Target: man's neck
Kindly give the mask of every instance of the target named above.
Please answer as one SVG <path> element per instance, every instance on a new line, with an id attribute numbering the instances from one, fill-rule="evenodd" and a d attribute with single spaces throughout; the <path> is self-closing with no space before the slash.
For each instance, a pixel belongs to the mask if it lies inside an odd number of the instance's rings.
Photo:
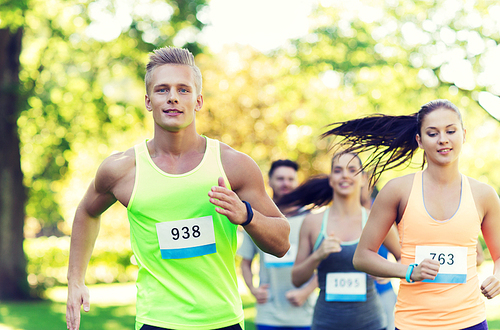
<path id="1" fill-rule="evenodd" d="M 198 166 L 203 159 L 206 149 L 206 139 L 195 132 L 195 134 L 185 134 L 186 132 L 182 131 L 177 133 L 167 132 L 155 133 L 154 138 L 148 141 L 148 150 L 153 161 L 160 169 L 169 174 L 181 174 L 189 172 Z"/>
<path id="2" fill-rule="evenodd" d="M 177 156 L 194 151 L 204 151 L 205 145 L 205 139 L 197 133 L 194 127 L 190 126 L 182 130 L 173 132 L 155 128 L 154 136 L 150 145 L 150 151 L 156 155 L 167 154 L 173 156 Z"/>

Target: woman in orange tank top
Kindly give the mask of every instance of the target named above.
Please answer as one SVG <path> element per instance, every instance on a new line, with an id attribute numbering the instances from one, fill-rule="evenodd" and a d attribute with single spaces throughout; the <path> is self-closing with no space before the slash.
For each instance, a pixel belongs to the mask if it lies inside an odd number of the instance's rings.
<path id="1" fill-rule="evenodd" d="M 424 163 L 428 164 L 423 171 L 393 179 L 385 185 L 376 198 L 353 259 L 356 269 L 380 277 L 393 277 L 401 279 L 396 310 L 395 326 L 401 330 L 434 328 L 455 330 L 460 329 L 487 329 L 485 306 L 481 294 L 490 299 L 500 294 L 500 200 L 492 187 L 461 174 L 459 170 L 459 155 L 465 139 L 465 131 L 459 109 L 448 100 L 435 100 L 426 104 L 415 114 L 403 116 L 376 115 L 334 124 L 324 136 L 332 135 L 344 137 L 339 143 L 350 152 L 372 152 L 365 167 L 372 167 L 371 183 L 374 184 L 384 171 L 409 162 L 418 148 L 424 149 Z M 402 253 L 401 264 L 388 261 L 376 253 L 394 222 L 398 225 Z M 480 283 L 476 271 L 476 249 L 478 235 L 481 231 L 494 263 L 493 274 Z"/>

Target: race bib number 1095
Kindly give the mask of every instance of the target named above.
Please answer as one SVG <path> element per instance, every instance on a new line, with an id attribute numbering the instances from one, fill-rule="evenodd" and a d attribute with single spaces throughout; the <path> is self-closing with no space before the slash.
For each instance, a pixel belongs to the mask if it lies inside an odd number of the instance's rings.
<path id="1" fill-rule="evenodd" d="M 328 273 L 326 277 L 326 290 L 325 301 L 366 301 L 366 274 L 359 272 L 347 272 L 345 273 Z"/>

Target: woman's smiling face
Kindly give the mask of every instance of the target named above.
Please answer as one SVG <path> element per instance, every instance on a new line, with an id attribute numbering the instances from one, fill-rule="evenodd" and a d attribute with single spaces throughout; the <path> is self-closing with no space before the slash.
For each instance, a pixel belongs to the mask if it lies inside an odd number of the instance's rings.
<path id="1" fill-rule="evenodd" d="M 455 111 L 445 108 L 439 108 L 427 114 L 422 121 L 421 132 L 416 138 L 420 148 L 424 149 L 427 161 L 438 164 L 445 165 L 457 161 L 465 139 L 465 130 L 462 125 L 461 119 Z"/>
<path id="2" fill-rule="evenodd" d="M 360 193 L 363 181 L 363 177 L 361 173 L 361 163 L 359 158 L 353 154 L 342 154 L 334 157 L 332 163 L 332 168 L 329 181 L 330 185 L 333 189 L 335 195 L 349 195 L 353 193 Z"/>

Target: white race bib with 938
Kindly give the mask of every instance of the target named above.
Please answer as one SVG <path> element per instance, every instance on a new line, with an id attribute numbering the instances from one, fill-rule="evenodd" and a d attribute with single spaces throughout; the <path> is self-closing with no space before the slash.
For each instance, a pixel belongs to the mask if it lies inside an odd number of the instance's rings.
<path id="1" fill-rule="evenodd" d="M 415 263 L 419 264 L 423 260 L 427 258 L 435 260 L 440 263 L 440 268 L 438 274 L 434 280 L 423 280 L 423 282 L 438 283 L 450 283 L 461 284 L 466 283 L 467 277 L 467 247 L 453 246 L 416 246 L 415 255 Z"/>
<path id="2" fill-rule="evenodd" d="M 366 301 L 366 274 L 359 272 L 347 272 L 343 273 L 328 273 L 326 277 L 326 288 L 325 301 L 342 301 L 346 302 L 350 301 L 355 302 Z"/>
<path id="3" fill-rule="evenodd" d="M 216 248 L 213 221 L 212 216 L 205 216 L 205 217 L 157 223 L 156 226 L 159 243 L 162 259 L 179 259 L 196 257 L 208 254 L 216 253 Z"/>
<path id="4" fill-rule="evenodd" d="M 267 268 L 290 267 L 292 267 L 295 261 L 298 249 L 296 244 L 291 244 L 289 249 L 287 252 L 283 257 L 279 258 L 275 256 L 270 254 L 264 253 L 264 263 Z"/>

